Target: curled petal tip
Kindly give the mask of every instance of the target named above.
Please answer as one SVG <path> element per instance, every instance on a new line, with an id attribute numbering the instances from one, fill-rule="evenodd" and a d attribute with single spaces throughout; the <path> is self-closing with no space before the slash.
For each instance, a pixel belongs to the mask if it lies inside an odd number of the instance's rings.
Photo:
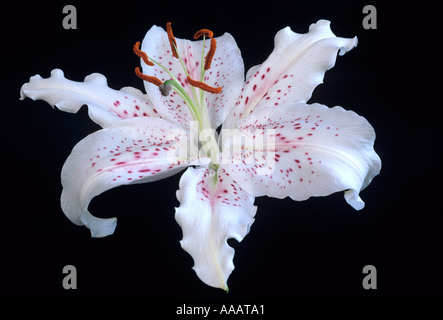
<path id="1" fill-rule="evenodd" d="M 90 229 L 91 233 L 91 237 L 95 238 L 99 238 L 108 236 L 113 234 L 115 230 L 117 222 L 117 219 L 115 218 L 104 219 L 95 217 L 86 211 L 80 217 L 81 221 L 86 227 Z"/>
<path id="2" fill-rule="evenodd" d="M 348 204 L 352 206 L 355 210 L 359 211 L 363 209 L 365 205 L 364 201 L 361 199 L 359 195 L 357 190 L 351 189 L 346 191 L 345 192 L 344 197 Z"/>

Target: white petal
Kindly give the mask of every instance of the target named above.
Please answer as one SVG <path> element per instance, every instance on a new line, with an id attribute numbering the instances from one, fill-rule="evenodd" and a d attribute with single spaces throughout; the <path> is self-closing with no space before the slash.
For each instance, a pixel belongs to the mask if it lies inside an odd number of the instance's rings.
<path id="1" fill-rule="evenodd" d="M 375 133 L 371 125 L 362 117 L 351 111 L 347 111 L 340 107 L 329 108 L 319 104 L 308 105 L 304 104 L 289 104 L 276 108 L 270 107 L 257 110 L 238 123 L 239 135 L 245 137 L 256 135 L 254 145 L 242 145 L 236 150 L 243 150 L 244 158 L 237 156 L 237 162 L 226 165 L 222 162 L 225 169 L 248 192 L 256 196 L 265 195 L 278 198 L 290 197 L 295 200 L 304 200 L 312 196 L 325 196 L 335 192 L 349 190 L 345 194 L 345 198 L 349 204 L 359 211 L 365 205 L 358 195 L 380 171 L 381 161 L 373 148 Z M 262 132 L 272 130 L 273 144 L 263 143 L 258 130 Z M 227 139 L 223 148 L 231 148 Z M 257 152 L 263 153 L 265 158 L 257 157 Z M 236 141 L 251 141 L 251 139 L 237 139 Z M 271 170 L 262 170 L 262 175 L 258 171 L 263 168 Z"/>
<path id="2" fill-rule="evenodd" d="M 221 87 L 223 91 L 219 94 L 205 93 L 211 126 L 216 128 L 226 119 L 239 95 L 244 79 L 244 67 L 240 52 L 234 39 L 230 34 L 226 33 L 217 38 L 217 48 L 210 69 L 205 72 L 205 83 L 214 87 Z M 186 80 L 186 76 L 180 61 L 172 56 L 167 34 L 161 27 L 153 26 L 146 35 L 142 44 L 142 49 L 150 57 L 167 67 L 180 82 L 189 95 L 193 97 L 190 86 Z M 156 86 L 145 82 L 145 88 L 151 100 L 161 111 L 162 117 L 178 123 L 183 127 L 187 127 L 192 119 L 188 110 L 182 99 L 174 91 L 167 97 L 162 96 Z M 191 78 L 200 81 L 201 77 L 201 61 L 203 45 L 203 41 L 192 41 L 176 38 L 179 53 Z M 141 61 L 144 74 L 157 77 L 162 81 L 169 80 L 169 75 L 157 66 L 149 67 Z M 205 41 L 205 56 L 210 46 L 210 40 Z"/>
<path id="3" fill-rule="evenodd" d="M 201 168 L 197 169 L 189 168 L 180 179 L 180 188 L 177 192 L 177 197 L 180 202 L 180 207 L 176 209 L 176 219 L 183 231 L 182 247 L 194 258 L 194 269 L 201 280 L 211 286 L 227 290 L 227 280 L 234 267 L 233 263 L 234 249 L 228 246 L 227 239 L 233 238 L 240 242 L 248 233 L 256 212 L 256 208 L 253 204 L 254 198 L 243 190 L 223 169 L 218 169 L 217 182 L 214 178 L 216 174 L 214 170 Z"/>
<path id="4" fill-rule="evenodd" d="M 91 231 L 91 236 L 97 238 L 104 237 L 110 235 L 114 233 L 116 227 L 117 219 L 115 218 L 104 219 L 95 217 L 87 211 L 84 211 L 80 217 L 81 222 Z"/>
<path id="5" fill-rule="evenodd" d="M 330 21 L 321 20 L 311 25 L 308 33 L 304 34 L 295 33 L 288 27 L 281 30 L 275 35 L 275 48 L 266 61 L 248 71 L 248 80 L 245 84 L 232 117 L 236 119 L 247 116 L 253 110 L 259 107 L 273 107 L 288 103 L 303 103 L 309 100 L 315 87 L 322 82 L 325 72 L 334 66 L 336 60 L 337 52 L 342 55 L 357 45 L 357 38 L 349 39 L 337 37 L 333 34 L 330 28 Z M 237 122 L 230 118 L 229 123 L 231 127 Z"/>
<path id="6" fill-rule="evenodd" d="M 205 82 L 216 87 L 222 87 L 222 92 L 219 94 L 206 94 L 209 114 L 212 128 L 216 128 L 222 124 L 233 109 L 240 94 L 244 79 L 244 66 L 240 52 L 234 39 L 230 34 L 226 33 L 222 36 L 217 38 L 217 49 L 214 56 L 211 68 L 205 72 Z"/>
<path id="7" fill-rule="evenodd" d="M 183 129 L 171 123 L 159 118 L 142 117 L 123 120 L 109 128 L 98 131 L 86 137 L 75 146 L 63 167 L 61 176 L 63 188 L 61 199 L 61 205 L 65 214 L 73 223 L 86 226 L 91 229 L 92 236 L 105 236 L 111 234 L 115 227 L 115 219 L 108 220 L 95 218 L 86 210 L 92 198 L 111 188 L 127 184 L 151 182 L 174 174 L 191 164 L 196 164 L 197 155 L 193 156 L 186 149 L 188 142 L 188 133 Z M 179 148 L 186 148 L 180 153 L 176 154 Z"/>
<path id="8" fill-rule="evenodd" d="M 21 89 L 21 99 L 28 97 L 34 100 L 41 99 L 58 108 L 63 111 L 75 113 L 85 104 L 89 106 L 89 115 L 92 120 L 103 127 L 107 127 L 122 119 L 145 116 L 154 117 L 158 117 L 157 112 L 147 98 L 138 90 L 134 88 L 128 87 L 123 88 L 119 91 L 111 89 L 107 85 L 107 80 L 103 75 L 96 73 L 90 75 L 85 78 L 84 82 L 78 82 L 69 80 L 64 77 L 63 71 L 54 68 L 49 78 L 43 78 L 39 75 L 31 77 L 29 82 L 23 85 Z"/>

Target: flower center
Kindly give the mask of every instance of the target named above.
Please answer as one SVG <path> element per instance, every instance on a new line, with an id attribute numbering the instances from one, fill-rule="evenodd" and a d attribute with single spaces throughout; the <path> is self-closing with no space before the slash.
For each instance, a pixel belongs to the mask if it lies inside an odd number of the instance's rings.
<path id="1" fill-rule="evenodd" d="M 140 42 L 136 43 L 133 48 L 134 53 L 141 58 L 146 65 L 151 66 L 157 65 L 165 71 L 171 78 L 163 82 L 156 77 L 143 74 L 137 66 L 134 73 L 141 79 L 158 86 L 160 91 L 163 96 L 168 96 L 170 91 L 173 90 L 182 98 L 189 109 L 192 117 L 198 124 L 199 138 L 206 140 L 198 142 L 204 146 L 203 150 L 206 156 L 211 158 L 211 167 L 216 170 L 218 167 L 218 156 L 220 152 L 215 135 L 215 131 L 211 127 L 206 104 L 205 93 L 216 94 L 221 94 L 222 87 L 213 87 L 204 82 L 206 71 L 211 68 L 211 64 L 217 47 L 217 42 L 213 37 L 213 32 L 207 29 L 201 29 L 195 33 L 194 38 L 196 40 L 203 36 L 203 48 L 202 50 L 200 80 L 196 80 L 191 77 L 180 56 L 176 40 L 173 34 L 170 21 L 166 26 L 166 30 L 173 57 L 179 60 L 187 78 L 186 80 L 189 84 L 191 88 L 191 95 L 186 91 L 170 70 L 158 62 L 151 58 L 144 52 L 140 50 Z M 205 57 L 205 44 L 206 38 L 210 39 L 210 47 Z"/>

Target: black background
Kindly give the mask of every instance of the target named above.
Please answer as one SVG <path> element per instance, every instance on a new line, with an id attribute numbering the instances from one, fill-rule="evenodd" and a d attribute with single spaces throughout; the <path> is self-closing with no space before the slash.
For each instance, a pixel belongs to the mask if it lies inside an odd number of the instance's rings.
<path id="1" fill-rule="evenodd" d="M 375 1 L 278 1 L 254 4 L 217 2 L 106 2 L 102 4 L 74 1 L 65 2 L 16 3 L 4 8 L 2 62 L 2 182 L 3 187 L 0 223 L 0 295 L 4 298 L 125 298 L 195 300 L 342 298 L 350 299 L 409 298 L 443 298 L 443 218 L 439 207 L 441 143 L 437 138 L 441 131 L 441 102 L 434 95 L 439 92 L 438 55 L 441 32 L 437 30 L 438 13 L 434 3 L 423 1 L 404 1 L 387 5 Z M 359 46 L 337 60 L 336 67 L 327 72 L 323 84 L 316 88 L 311 101 L 351 109 L 366 117 L 378 133 L 375 148 L 383 162 L 382 172 L 361 195 L 366 204 L 365 210 L 356 212 L 344 201 L 342 193 L 300 202 L 257 197 L 258 211 L 250 232 L 241 243 L 229 241 L 236 251 L 234 262 L 236 267 L 229 279 L 230 294 L 207 286 L 199 280 L 192 269 L 193 259 L 180 248 L 181 230 L 174 218 L 174 207 L 179 206 L 175 196 L 180 175 L 150 184 L 119 187 L 95 198 L 89 208 L 98 217 L 118 217 L 118 225 L 114 235 L 100 239 L 92 239 L 87 228 L 74 226 L 64 215 L 59 207 L 61 167 L 75 144 L 99 127 L 88 118 L 85 107 L 76 115 L 54 110 L 45 102 L 19 101 L 19 89 L 32 75 L 39 74 L 46 78 L 52 69 L 61 68 L 69 79 L 80 81 L 89 73 L 100 72 L 107 77 L 109 86 L 116 89 L 127 85 L 142 89 L 142 84 L 132 70 L 140 61 L 132 52 L 132 45 L 142 39 L 153 23 L 162 26 L 171 20 L 176 37 L 189 38 L 200 28 L 211 28 L 216 36 L 228 31 L 234 36 L 242 53 L 246 69 L 264 61 L 273 49 L 273 37 L 278 30 L 289 25 L 295 32 L 306 33 L 310 24 L 320 19 L 329 19 L 334 34 L 344 37 L 358 36 Z M 363 8 L 367 3 L 377 7 L 378 30 L 365 30 L 362 26 Z M 67 4 L 75 5 L 78 13 L 78 30 L 64 30 L 62 8 Z M 64 290 L 62 268 L 69 264 L 77 268 L 78 290 Z M 374 265 L 377 269 L 377 290 L 365 290 L 362 286 L 364 265 Z"/>

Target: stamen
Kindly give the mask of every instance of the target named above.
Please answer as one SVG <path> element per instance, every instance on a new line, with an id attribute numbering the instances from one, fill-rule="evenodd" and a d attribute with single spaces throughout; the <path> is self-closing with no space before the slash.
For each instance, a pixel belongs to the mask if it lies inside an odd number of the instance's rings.
<path id="1" fill-rule="evenodd" d="M 210 69 L 213 58 L 217 47 L 217 43 L 215 39 L 213 38 L 211 38 L 211 43 L 210 48 L 205 58 L 205 64 L 204 69 L 206 70 Z"/>
<path id="2" fill-rule="evenodd" d="M 204 36 L 208 38 L 213 38 L 213 32 L 211 30 L 205 29 L 201 29 L 199 30 L 195 33 L 194 38 L 196 40 L 202 36 L 202 35 L 206 35 Z"/>
<path id="3" fill-rule="evenodd" d="M 147 54 L 139 49 L 140 45 L 140 42 L 136 42 L 134 46 L 133 45 L 133 50 L 135 54 L 141 58 L 148 66 L 154 66 L 154 63 L 150 61 L 149 60 Z"/>
<path id="4" fill-rule="evenodd" d="M 197 87 L 205 91 L 212 93 L 217 94 L 221 93 L 222 89 L 221 87 L 216 87 L 218 88 L 212 87 L 202 82 L 194 80 L 190 77 L 188 75 L 187 80 L 192 86 Z"/>
<path id="5" fill-rule="evenodd" d="M 163 84 L 163 82 L 157 78 L 153 76 L 149 76 L 142 73 L 140 71 L 139 67 L 136 67 L 135 69 L 135 73 L 137 77 L 143 80 L 153 84 L 157 86 L 159 86 Z"/>
<path id="6" fill-rule="evenodd" d="M 166 26 L 166 31 L 168 35 L 169 42 L 171 47 L 171 51 L 172 51 L 174 57 L 176 58 L 180 57 L 178 56 L 177 47 L 177 43 L 172 31 L 171 24 L 171 22 L 168 22 Z"/>

